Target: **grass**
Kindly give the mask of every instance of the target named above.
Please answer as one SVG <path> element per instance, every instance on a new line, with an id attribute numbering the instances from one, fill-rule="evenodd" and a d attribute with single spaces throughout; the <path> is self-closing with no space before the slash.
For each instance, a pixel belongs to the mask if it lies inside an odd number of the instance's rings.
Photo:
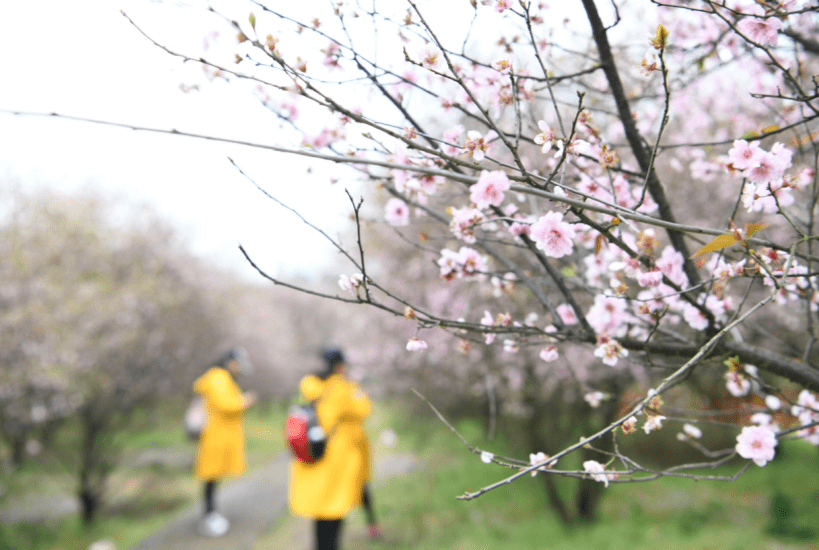
<path id="1" fill-rule="evenodd" d="M 0 550 L 86 550 L 93 541 L 109 539 L 121 550 L 130 548 L 161 527 L 200 498 L 201 484 L 192 476 L 192 462 L 195 452 L 195 444 L 187 440 L 180 421 L 186 403 L 168 403 L 156 410 L 146 411 L 137 417 L 131 429 L 121 434 L 118 439 L 123 446 L 123 459 L 109 479 L 105 502 L 96 521 L 90 526 L 84 526 L 75 512 L 52 518 L 53 498 L 68 500 L 73 497 L 77 483 L 69 461 L 47 454 L 30 460 L 19 469 L 12 471 L 0 471 L 0 514 L 21 506 L 42 510 L 42 517 L 28 521 L 0 524 Z M 281 431 L 284 422 L 285 408 L 279 405 L 270 407 L 255 407 L 246 414 L 247 457 L 249 471 L 265 464 L 284 449 Z M 71 439 L 70 428 L 64 437 Z"/>
<path id="2" fill-rule="evenodd" d="M 506 477 L 510 471 L 494 465 L 486 465 L 463 448 L 454 435 L 436 421 L 415 419 L 399 428 L 399 450 L 416 452 L 424 465 L 406 476 L 375 482 L 374 501 L 386 535 L 384 542 L 368 542 L 362 513 L 354 511 L 345 524 L 345 548 L 372 550 L 382 548 L 400 549 L 585 550 L 740 550 L 750 549 L 805 550 L 819 548 L 816 530 L 811 530 L 819 514 L 819 479 L 816 474 L 817 449 L 802 442 L 785 442 L 778 447 L 779 457 L 763 469 L 755 466 L 735 483 L 693 481 L 674 477 L 641 484 L 612 484 L 606 491 L 598 522 L 565 527 L 548 508 L 540 479 L 528 477 L 467 502 L 455 497 Z M 303 520 L 290 518 L 282 522 L 256 549 L 269 550 L 286 546 L 292 550 L 308 550 L 310 541 L 292 544 L 294 529 L 302 529 L 302 538 L 311 536 Z M 485 442 L 479 424 L 462 421 L 457 428 L 470 442 L 486 449 L 502 451 L 503 441 Z M 770 510 L 778 495 L 786 497 L 789 504 L 787 519 L 776 531 L 777 510 Z M 718 472 L 725 474 L 736 472 L 744 462 L 739 460 Z"/>
<path id="3" fill-rule="evenodd" d="M 368 427 L 377 457 L 399 452 L 417 454 L 422 465 L 407 475 L 372 482 L 376 509 L 386 535 L 382 542 L 367 541 L 363 514 L 355 510 L 345 524 L 346 548 L 373 550 L 384 548 L 406 549 L 579 550 L 722 550 L 745 549 L 798 550 L 819 549 L 815 517 L 819 517 L 819 478 L 816 474 L 817 449 L 800 441 L 780 444 L 776 460 L 762 469 L 755 466 L 735 483 L 702 482 L 671 478 L 643 484 L 612 484 L 606 491 L 597 524 L 563 527 L 547 506 L 540 479 L 527 477 L 467 503 L 454 498 L 508 476 L 508 470 L 485 464 L 464 449 L 455 436 L 436 420 L 403 414 L 396 406 L 378 407 Z M 200 485 L 192 476 L 189 461 L 135 461 L 142 452 L 193 453 L 193 445 L 185 439 L 179 422 L 183 403 L 147 416 L 137 427 L 122 436 L 127 460 L 112 476 L 108 501 L 96 523 L 87 529 L 74 514 L 55 519 L 0 525 L 0 550 L 85 550 L 95 540 L 110 539 L 121 550 L 126 550 L 156 530 L 199 498 Z M 0 497 L 0 511 L 54 493 L 71 496 L 76 482 L 65 464 L 46 456 L 12 473 L 0 473 L 4 495 Z M 259 467 L 283 450 L 281 433 L 285 407 L 253 410 L 246 418 L 250 470 Z M 256 550 L 310 549 L 309 525 L 288 517 L 261 541 Z M 478 422 L 459 422 L 458 429 L 475 445 L 501 453 L 507 446 L 502 440 L 486 441 Z M 379 436 L 387 427 L 398 433 L 398 445 L 386 446 Z M 738 461 L 719 472 L 734 473 L 743 462 Z M 161 422 L 152 425 L 150 415 Z M 569 487 L 571 479 L 560 484 Z"/>

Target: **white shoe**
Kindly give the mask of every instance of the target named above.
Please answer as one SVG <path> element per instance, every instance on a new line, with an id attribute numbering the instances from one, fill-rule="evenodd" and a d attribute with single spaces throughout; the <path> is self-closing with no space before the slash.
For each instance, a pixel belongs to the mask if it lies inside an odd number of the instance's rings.
<path id="1" fill-rule="evenodd" d="M 228 520 L 223 516 L 217 512 L 208 513 L 199 524 L 198 529 L 201 535 L 213 538 L 221 537 L 227 533 L 230 525 Z"/>

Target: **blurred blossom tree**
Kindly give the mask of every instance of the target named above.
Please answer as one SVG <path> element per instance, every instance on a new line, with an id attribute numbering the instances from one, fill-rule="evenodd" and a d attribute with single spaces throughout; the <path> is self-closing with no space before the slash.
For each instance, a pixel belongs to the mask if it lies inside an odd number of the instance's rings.
<path id="1" fill-rule="evenodd" d="M 78 428 L 77 447 L 67 450 L 78 474 L 78 492 L 85 521 L 93 520 L 108 476 L 116 464 L 120 448 L 116 437 L 137 407 L 148 405 L 190 383 L 192 366 L 201 368 L 216 356 L 218 342 L 224 338 L 217 307 L 210 303 L 194 279 L 198 266 L 182 248 L 171 230 L 152 215 L 142 212 L 138 220 L 124 217 L 119 209 L 96 198 L 48 195 L 16 196 L 0 230 L 3 259 L 0 280 L 2 346 L 0 350 L 0 429 L 13 450 L 13 459 L 20 462 L 27 441 L 41 441 L 43 429 L 71 417 Z"/>
<path id="2" fill-rule="evenodd" d="M 468 500 L 532 472 L 574 477 L 603 486 L 669 475 L 716 478 L 686 463 L 655 471 L 614 443 L 639 429 L 650 435 L 688 423 L 679 438 L 701 452 L 710 466 L 744 457 L 736 476 L 774 455 L 777 440 L 803 437 L 817 444 L 819 369 L 815 235 L 819 117 L 819 5 L 816 0 L 584 0 L 563 5 L 525 0 L 338 2 L 310 6 L 252 1 L 208 4 L 212 26 L 203 45 L 169 45 L 172 37 L 154 35 L 127 15 L 138 31 L 169 54 L 204 67 L 206 81 L 229 81 L 238 94 L 251 93 L 281 122 L 276 144 L 241 142 L 245 145 L 347 165 L 350 171 L 337 170 L 331 183 L 356 180 L 370 185 L 366 204 L 350 195 L 348 203 L 357 237 L 349 244 L 334 239 L 345 265 L 339 267 L 339 289 L 328 291 L 263 275 L 281 285 L 393 313 L 408 328 L 395 331 L 406 353 L 427 354 L 443 378 L 464 366 L 463 385 L 476 373 L 493 374 L 519 396 L 509 406 L 543 407 L 543 395 L 566 395 L 568 421 L 590 408 L 605 407 L 599 423 L 576 423 L 583 436 L 554 450 L 535 449 L 529 458 L 504 457 L 473 449 L 483 459 L 515 470 L 510 476 L 460 497 Z M 696 439 L 720 414 L 720 400 L 702 401 L 700 411 L 677 406 L 679 388 L 703 375 L 724 381 L 723 392 L 744 401 L 738 420 L 770 431 L 776 437 L 745 437 L 726 449 L 711 449 Z M 593 519 L 596 497 L 581 498 L 571 518 Z M 266 190 L 268 175 L 236 161 L 237 170 Z M 639 394 L 625 393 L 634 379 L 642 382 Z M 391 225 L 392 231 L 372 237 L 376 225 Z M 186 84 L 187 89 L 208 90 L 205 81 Z M 387 242 L 376 256 L 370 238 Z M 577 467 L 561 467 L 580 452 Z M 455 336 L 454 343 L 437 338 L 444 331 Z M 304 211 L 302 221 L 321 226 Z"/>

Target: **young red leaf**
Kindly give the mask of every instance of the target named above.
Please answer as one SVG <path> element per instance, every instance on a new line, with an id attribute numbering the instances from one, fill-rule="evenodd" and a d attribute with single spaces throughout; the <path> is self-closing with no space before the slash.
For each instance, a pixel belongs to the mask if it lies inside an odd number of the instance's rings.
<path id="1" fill-rule="evenodd" d="M 751 223 L 747 223 L 745 229 L 745 234 L 746 238 L 749 238 L 758 232 L 768 227 L 770 224 L 766 222 L 757 224 Z"/>
<path id="2" fill-rule="evenodd" d="M 709 243 L 698 250 L 691 258 L 695 258 L 710 252 L 726 248 L 740 241 L 733 234 L 723 234 L 725 235 L 720 235 L 715 238 Z"/>

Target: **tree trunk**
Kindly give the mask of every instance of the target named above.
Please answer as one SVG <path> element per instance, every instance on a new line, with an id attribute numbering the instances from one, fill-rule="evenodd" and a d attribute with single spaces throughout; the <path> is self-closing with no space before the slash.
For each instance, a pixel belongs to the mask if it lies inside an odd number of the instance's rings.
<path id="1" fill-rule="evenodd" d="M 90 490 L 80 490 L 80 498 L 82 509 L 82 515 L 83 523 L 87 525 L 93 521 L 99 502 L 99 497 Z"/>
<path id="2" fill-rule="evenodd" d="M 597 518 L 597 513 L 601 499 L 604 486 L 599 482 L 589 479 L 579 480 L 579 484 L 576 497 L 576 503 L 578 519 L 583 522 L 589 523 L 594 522 Z"/>
<path id="3" fill-rule="evenodd" d="M 594 522 L 597 518 L 597 514 L 605 489 L 605 484 L 591 479 L 584 479 L 579 482 L 576 498 L 576 504 L 578 519 L 583 522 Z M 614 438 L 612 432 L 608 432 L 594 443 L 595 449 L 587 448 L 582 449 L 582 461 L 594 460 L 602 464 L 608 462 L 611 457 L 610 453 L 614 451 Z M 616 400 L 608 400 L 601 403 L 600 408 L 603 427 L 610 424 L 618 417 L 618 405 Z M 606 388 L 611 395 L 619 395 L 624 382 L 616 374 L 609 378 Z"/>
<path id="4" fill-rule="evenodd" d="M 536 396 L 538 381 L 533 367 L 527 363 L 525 370 L 526 376 L 523 400 L 525 405 L 533 412 L 525 423 L 526 438 L 531 449 L 537 452 L 549 452 L 549 448 L 541 435 L 541 427 L 542 417 L 538 412 L 541 408 Z M 537 473 L 543 480 L 548 503 L 551 508 L 558 516 L 564 525 L 569 525 L 573 518 L 568 508 L 560 495 L 553 475 L 546 473 Z"/>
<path id="5" fill-rule="evenodd" d="M 99 430 L 97 425 L 92 418 L 85 417 L 83 420 L 85 424 L 84 435 L 80 455 L 79 481 L 78 494 L 82 509 L 82 517 L 85 524 L 90 524 L 93 520 L 99 504 L 99 491 L 94 482 L 95 475 L 98 468 L 98 459 L 96 446 Z"/>
<path id="6" fill-rule="evenodd" d="M 24 436 L 12 438 L 10 442 L 11 450 L 11 458 L 13 467 L 18 468 L 22 465 L 26 458 L 25 449 L 25 444 L 26 438 Z"/>

